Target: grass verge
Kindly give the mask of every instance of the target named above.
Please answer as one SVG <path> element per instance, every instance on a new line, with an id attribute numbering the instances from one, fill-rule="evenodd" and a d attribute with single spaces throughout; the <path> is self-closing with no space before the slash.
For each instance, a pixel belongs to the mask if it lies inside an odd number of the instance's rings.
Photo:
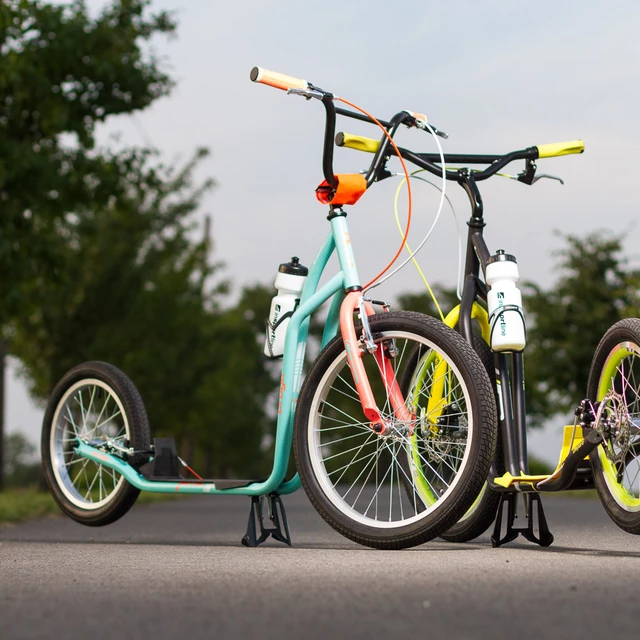
<path id="1" fill-rule="evenodd" d="M 33 488 L 21 488 L 19 489 L 10 489 L 0 492 L 0 526 L 7 524 L 22 522 L 26 520 L 37 518 L 59 513 L 60 511 L 49 492 L 41 492 Z"/>
<path id="2" fill-rule="evenodd" d="M 38 491 L 35 487 L 9 489 L 0 492 L 0 527 L 5 525 L 18 523 L 33 519 L 51 516 L 63 515 L 50 493 Z M 148 504 L 176 499 L 178 497 L 173 494 L 162 494 L 142 492 L 135 504 Z"/>

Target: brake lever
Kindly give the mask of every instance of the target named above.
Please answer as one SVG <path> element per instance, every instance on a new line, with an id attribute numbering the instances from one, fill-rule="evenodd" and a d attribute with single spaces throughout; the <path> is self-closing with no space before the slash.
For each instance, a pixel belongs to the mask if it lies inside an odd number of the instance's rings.
<path id="1" fill-rule="evenodd" d="M 564 182 L 560 177 L 549 174 L 539 174 L 534 177 L 532 183 L 530 184 L 535 184 L 535 182 L 544 178 L 560 181 L 560 184 L 564 185 Z"/>
<path id="2" fill-rule="evenodd" d="M 410 117 L 411 121 L 408 126 L 415 126 L 415 127 L 431 133 L 431 132 L 427 126 L 427 119 L 426 115 L 422 114 L 415 113 L 408 110 L 404 110 Z M 430 123 L 429 124 L 430 128 L 434 134 L 444 139 L 448 139 L 449 135 L 445 132 L 438 129 Z"/>
<path id="3" fill-rule="evenodd" d="M 291 88 L 287 90 L 287 95 L 296 95 L 304 97 L 308 100 L 314 98 L 322 100 L 325 95 L 321 92 L 311 89 L 305 89 Z"/>
<path id="4" fill-rule="evenodd" d="M 525 166 L 525 170 L 516 176 L 507 176 L 511 178 L 529 185 L 533 185 L 539 180 L 545 178 L 559 181 L 564 186 L 564 182 L 560 177 L 549 174 L 540 174 L 536 175 L 537 166 L 534 161 L 528 159 Z"/>
<path id="5" fill-rule="evenodd" d="M 429 122 L 430 129 L 438 136 L 444 139 L 448 139 L 449 135 L 445 132 L 440 130 L 434 126 Z M 415 125 L 416 127 L 428 132 L 428 133 L 432 133 L 430 132 L 426 125 L 426 121 L 416 118 Z"/>
<path id="6" fill-rule="evenodd" d="M 318 89 L 314 88 L 304 89 L 295 88 L 291 88 L 287 90 L 287 95 L 297 95 L 305 98 L 309 100 L 313 98 L 321 100 L 328 96 L 332 98 L 334 97 L 333 95 Z"/>

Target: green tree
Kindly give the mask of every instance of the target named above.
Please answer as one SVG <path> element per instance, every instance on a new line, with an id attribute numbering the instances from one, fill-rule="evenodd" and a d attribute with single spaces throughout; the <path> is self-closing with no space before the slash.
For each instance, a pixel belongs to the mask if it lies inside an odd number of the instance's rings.
<path id="1" fill-rule="evenodd" d="M 10 433 L 6 439 L 6 479 L 7 485 L 17 487 L 37 484 L 39 479 L 40 464 L 35 455 L 35 448 L 21 433 Z"/>
<path id="2" fill-rule="evenodd" d="M 527 411 L 531 424 L 535 426 L 557 413 L 567 413 L 584 397 L 591 360 L 596 347 L 604 332 L 614 323 L 623 318 L 640 315 L 640 271 L 629 268 L 627 260 L 622 256 L 622 237 L 598 231 L 583 238 L 571 235 L 566 236 L 567 247 L 557 253 L 559 278 L 555 285 L 546 290 L 532 283 L 526 284 L 524 300 L 528 329 L 525 363 L 527 386 Z"/>
<path id="3" fill-rule="evenodd" d="M 197 387 L 193 410 L 194 425 L 198 434 L 198 446 L 203 456 L 203 469 L 211 477 L 226 477 L 244 475 L 252 478 L 267 477 L 273 460 L 264 450 L 274 432 L 274 420 L 270 419 L 267 404 L 275 404 L 279 367 L 269 367 L 263 354 L 265 322 L 273 293 L 258 285 L 245 288 L 237 305 L 221 313 L 216 322 L 210 325 L 211 338 L 205 358 L 207 370 Z"/>
<path id="4" fill-rule="evenodd" d="M 438 318 L 440 317 L 438 311 L 431 295 L 426 291 L 418 293 L 406 293 L 398 296 L 398 308 L 404 310 L 411 310 Z M 456 290 L 447 288 L 441 285 L 435 284 L 432 288 L 434 294 L 440 306 L 442 313 L 446 316 L 449 311 L 459 303 Z"/>
<path id="5" fill-rule="evenodd" d="M 132 152 L 109 157 L 110 165 L 89 176 L 94 189 L 108 189 L 112 196 L 109 206 L 81 207 L 59 220 L 54 230 L 58 254 L 55 270 L 31 281 L 28 295 L 39 303 L 10 333 L 11 351 L 20 359 L 34 395 L 44 399 L 65 371 L 79 362 L 94 359 L 109 361 L 129 373 L 143 396 L 155 435 L 174 436 L 183 455 L 209 477 L 262 473 L 261 446 L 268 427 L 264 404 L 275 385 L 261 354 L 264 325 L 271 294 L 259 286 L 246 289 L 235 307 L 222 311 L 219 298 L 228 288 L 218 277 L 219 265 L 210 263 L 211 241 L 208 223 L 201 241 L 194 242 L 193 215 L 210 184 L 195 185 L 191 177 L 202 152 L 180 172 L 150 165 L 149 153 Z M 106 184 L 99 178 L 110 176 Z"/>
<path id="6" fill-rule="evenodd" d="M 38 302 L 12 328 L 10 339 L 11 350 L 27 369 L 32 394 L 45 399 L 55 383 L 67 369 L 82 360 L 119 356 L 114 364 L 131 368 L 137 362 L 144 362 L 146 348 L 157 351 L 154 338 L 167 344 L 162 357 L 170 359 L 172 351 L 180 348 L 180 322 L 190 322 L 195 310 L 214 313 L 217 308 L 216 295 L 225 288 L 222 284 L 211 288 L 211 279 L 218 267 L 208 263 L 211 243 L 209 229 L 201 242 L 193 242 L 191 215 L 198 207 L 203 193 L 211 186 L 210 182 L 193 187 L 191 176 L 196 163 L 206 152 L 202 151 L 181 170 L 176 172 L 159 166 L 149 166 L 149 152 L 132 151 L 101 158 L 95 172 L 83 175 L 96 194 L 94 207 L 81 204 L 57 221 L 50 239 L 50 252 L 55 254 L 54 268 L 31 279 L 25 288 L 29 299 Z M 103 205 L 103 191 L 111 194 L 107 204 Z M 148 362 L 141 366 L 150 372 L 152 368 Z"/>
<path id="7" fill-rule="evenodd" d="M 147 16 L 147 0 L 119 0 L 107 5 L 96 19 L 91 17 L 84 2 L 54 5 L 34 0 L 9 0 L 0 4 L 0 201 L 3 210 L 0 219 L 1 326 L 14 315 L 25 297 L 21 286 L 41 270 L 48 271 L 53 258 L 49 251 L 49 235 L 56 218 L 95 195 L 83 179 L 87 164 L 93 162 L 86 152 L 93 148 L 95 125 L 114 114 L 130 113 L 144 108 L 170 90 L 172 83 L 153 55 L 143 51 L 144 43 L 157 33 L 172 33 L 175 25 L 165 12 Z"/>
<path id="8" fill-rule="evenodd" d="M 31 280 L 51 271 L 58 254 L 53 250 L 56 220 L 96 194 L 84 179 L 89 164 L 94 168 L 100 161 L 92 151 L 96 124 L 115 114 L 131 113 L 144 108 L 171 90 L 172 82 L 151 52 L 145 52 L 145 44 L 157 33 L 171 34 L 176 26 L 165 11 L 149 15 L 148 0 L 113 0 L 95 19 L 90 16 L 85 3 L 80 0 L 66 4 L 53 4 L 32 0 L 4 0 L 0 5 L 0 206 L 3 212 L 0 221 L 0 343 L 9 322 L 31 312 L 29 307 L 37 303 L 25 291 Z M 0 411 L 0 490 L 3 477 L 3 415 Z M 4 353 L 2 349 L 0 369 L 4 370 Z"/>
<path id="9" fill-rule="evenodd" d="M 226 289 L 211 258 L 211 236 L 208 222 L 200 241 L 192 218 L 211 182 L 193 184 L 193 171 L 205 152 L 200 150 L 182 170 L 172 171 L 158 164 L 151 151 L 130 149 L 117 154 L 94 149 L 94 126 L 111 115 L 136 112 L 169 91 L 173 83 L 144 45 L 156 33 L 172 33 L 175 25 L 165 12 L 149 16 L 147 0 L 112 1 L 97 18 L 90 17 L 83 1 L 59 6 L 31 0 L 14 0 L 0 6 L 0 114 L 0 201 L 7 203 L 0 222 L 0 267 L 3 271 L 1 330 L 6 334 L 11 352 L 18 356 L 35 397 L 45 399 L 64 372 L 79 362 L 97 358 L 115 363 L 130 375 L 143 395 L 155 434 L 175 436 L 182 451 L 208 474 L 261 473 L 259 452 L 268 429 L 264 403 L 275 385 L 261 355 L 263 326 L 270 297 L 260 286 L 248 289 L 234 308 L 222 311 L 219 298 Z"/>

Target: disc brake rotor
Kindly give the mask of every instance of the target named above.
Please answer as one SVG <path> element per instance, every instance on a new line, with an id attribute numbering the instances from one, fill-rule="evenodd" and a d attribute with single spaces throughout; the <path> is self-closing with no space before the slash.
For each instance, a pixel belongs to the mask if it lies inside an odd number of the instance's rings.
<path id="1" fill-rule="evenodd" d="M 610 462 L 617 466 L 625 461 L 630 448 L 632 422 L 623 396 L 615 391 L 610 391 L 603 399 L 598 408 L 595 421 L 595 428 L 604 435 L 607 444 L 604 448 L 606 456 Z"/>

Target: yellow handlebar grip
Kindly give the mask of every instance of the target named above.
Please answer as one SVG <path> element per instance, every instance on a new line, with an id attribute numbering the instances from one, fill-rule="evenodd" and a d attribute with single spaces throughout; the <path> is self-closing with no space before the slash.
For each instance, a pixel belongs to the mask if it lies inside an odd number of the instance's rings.
<path id="1" fill-rule="evenodd" d="M 380 143 L 378 140 L 341 132 L 336 135 L 336 143 L 338 146 L 350 148 L 365 152 L 376 153 L 379 147 Z"/>
<path id="2" fill-rule="evenodd" d="M 574 140 L 569 142 L 551 143 L 537 146 L 539 158 L 553 157 L 574 154 L 581 154 L 584 150 L 584 142 L 581 140 Z"/>

